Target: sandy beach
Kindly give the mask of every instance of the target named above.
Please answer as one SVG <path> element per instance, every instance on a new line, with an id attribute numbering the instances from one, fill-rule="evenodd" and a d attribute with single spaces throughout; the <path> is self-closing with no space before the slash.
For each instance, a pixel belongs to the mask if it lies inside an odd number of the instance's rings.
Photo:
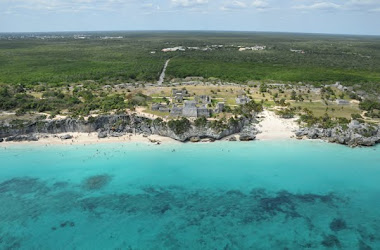
<path id="1" fill-rule="evenodd" d="M 259 123 L 258 127 L 261 133 L 257 135 L 256 140 L 268 140 L 285 139 L 289 139 L 295 136 L 293 131 L 299 128 L 298 124 L 295 122 L 296 118 L 290 119 L 283 119 L 276 115 L 273 111 L 265 110 L 260 114 L 262 118 L 260 123 Z"/>
<path id="2" fill-rule="evenodd" d="M 76 132 L 72 133 L 68 133 L 49 135 L 51 134 L 41 134 L 38 141 L 9 142 L 0 143 L 2 146 L 19 145 L 23 144 L 34 145 L 48 146 L 49 145 L 88 145 L 100 143 L 150 143 L 154 144 L 173 143 L 180 143 L 175 140 L 170 138 L 156 135 L 144 136 L 140 134 L 127 134 L 120 137 L 116 137 L 98 138 L 98 133 L 79 133 Z M 74 138 L 70 139 L 61 139 L 60 137 L 65 135 L 70 135 Z"/>

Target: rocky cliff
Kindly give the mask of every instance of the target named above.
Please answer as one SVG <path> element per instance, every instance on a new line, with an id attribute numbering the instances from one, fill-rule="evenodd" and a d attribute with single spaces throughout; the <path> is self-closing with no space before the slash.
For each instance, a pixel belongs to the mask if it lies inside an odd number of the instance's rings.
<path id="1" fill-rule="evenodd" d="M 134 115 L 105 115 L 103 116 L 93 117 L 88 120 L 68 118 L 60 120 L 42 120 L 30 122 L 4 123 L 0 125 L 0 142 L 3 140 L 10 141 L 38 140 L 38 134 L 54 134 L 76 132 L 88 133 L 97 132 L 99 138 L 110 137 L 117 137 L 129 133 L 145 134 L 148 135 L 154 134 L 169 137 L 182 142 L 187 141 L 194 137 L 201 138 L 209 138 L 219 140 L 227 136 L 241 132 L 244 128 L 244 136 L 254 139 L 256 132 L 254 126 L 249 126 L 254 119 L 244 118 L 239 118 L 233 124 L 229 124 L 219 128 L 212 127 L 209 123 L 199 126 L 191 124 L 180 132 L 174 130 L 165 122 L 160 119 L 152 120 L 147 118 Z"/>
<path id="2" fill-rule="evenodd" d="M 314 126 L 309 128 L 302 128 L 295 132 L 296 136 L 300 139 L 304 137 L 311 139 L 320 139 L 325 140 L 329 142 L 342 144 L 347 145 L 354 147 L 359 146 L 373 146 L 377 143 L 380 143 L 380 127 L 377 125 L 373 125 L 362 123 L 354 120 L 346 126 L 338 126 L 334 128 L 319 128 L 318 126 Z"/>

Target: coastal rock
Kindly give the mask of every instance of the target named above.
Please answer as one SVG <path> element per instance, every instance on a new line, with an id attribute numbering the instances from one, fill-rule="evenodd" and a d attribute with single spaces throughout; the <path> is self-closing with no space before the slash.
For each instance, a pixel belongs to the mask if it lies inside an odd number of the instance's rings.
<path id="1" fill-rule="evenodd" d="M 100 139 L 105 138 L 108 136 L 107 132 L 101 131 L 103 132 L 99 132 L 98 134 L 98 138 Z"/>
<path id="2" fill-rule="evenodd" d="M 0 143 L 4 141 L 4 139 L 2 138 L 0 138 Z"/>
<path id="3" fill-rule="evenodd" d="M 240 141 L 250 141 L 255 140 L 256 137 L 254 135 L 250 135 L 244 134 L 245 135 L 240 135 Z"/>
<path id="4" fill-rule="evenodd" d="M 232 136 L 226 140 L 230 141 L 237 141 L 237 138 L 235 136 Z"/>
<path id="5" fill-rule="evenodd" d="M 295 131 L 296 138 L 297 137 L 302 137 L 307 135 L 308 133 L 307 129 L 305 128 L 300 128 L 299 130 Z"/>
<path id="6" fill-rule="evenodd" d="M 301 138 L 305 136 L 310 139 L 322 139 L 331 143 L 337 143 L 353 147 L 362 146 L 374 146 L 375 144 L 380 142 L 380 126 L 371 125 L 371 124 L 360 123 L 357 121 L 353 120 L 346 127 L 338 126 L 331 128 L 319 128 L 315 126 L 308 128 L 302 128 L 295 132 L 296 138 Z"/>
<path id="7" fill-rule="evenodd" d="M 235 123 L 220 127 L 213 127 L 209 126 L 201 127 L 197 127 L 193 124 L 183 132 L 179 134 L 170 129 L 167 123 L 162 121 L 149 119 L 150 118 L 142 117 L 133 114 L 131 115 L 123 114 L 121 115 L 107 115 L 99 116 L 86 120 L 68 118 L 57 120 L 30 121 L 15 125 L 7 124 L 1 124 L 2 128 L 0 131 L 0 138 L 6 138 L 10 140 L 16 140 L 20 141 L 24 140 L 36 140 L 36 137 L 30 137 L 30 135 L 37 134 L 55 134 L 79 132 L 80 133 L 89 133 L 98 132 L 98 138 L 115 137 L 119 137 L 125 135 L 126 133 L 143 134 L 146 136 L 153 135 L 153 134 L 171 138 L 182 142 L 189 141 L 192 137 L 207 138 L 214 140 L 219 140 L 228 136 L 244 131 L 244 133 L 254 138 L 257 133 L 255 126 L 251 124 L 257 121 L 252 117 L 249 118 L 245 117 L 238 118 Z"/>
<path id="8" fill-rule="evenodd" d="M 201 139 L 198 137 L 191 137 L 190 139 L 190 143 L 191 142 L 195 143 L 200 142 Z"/>
<path id="9" fill-rule="evenodd" d="M 124 134 L 125 133 L 119 132 L 110 132 L 109 135 L 111 137 L 122 137 Z"/>
<path id="10" fill-rule="evenodd" d="M 27 141 L 38 141 L 38 137 L 32 134 L 30 135 L 21 135 L 11 136 L 7 138 L 6 137 L 6 141 L 12 141 L 16 142 Z"/>
<path id="11" fill-rule="evenodd" d="M 206 143 L 216 142 L 215 141 L 215 139 L 211 138 L 204 138 L 206 139 L 202 139 L 201 142 Z"/>
<path id="12" fill-rule="evenodd" d="M 64 140 L 68 140 L 73 138 L 73 136 L 68 134 L 62 136 L 60 136 L 60 139 Z"/>

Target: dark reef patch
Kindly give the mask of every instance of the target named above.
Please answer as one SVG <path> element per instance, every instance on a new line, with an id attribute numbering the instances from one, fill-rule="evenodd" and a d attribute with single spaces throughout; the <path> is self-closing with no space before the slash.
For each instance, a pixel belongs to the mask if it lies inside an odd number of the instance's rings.
<path id="1" fill-rule="evenodd" d="M 335 232 L 337 232 L 342 230 L 347 229 L 347 227 L 346 223 L 343 219 L 337 218 L 335 218 L 330 224 L 330 229 Z"/>
<path id="2" fill-rule="evenodd" d="M 0 231 L 0 249 L 7 249 L 11 250 L 15 249 L 19 249 L 21 246 L 22 239 L 14 236 L 8 233 L 2 234 Z"/>
<path id="3" fill-rule="evenodd" d="M 53 188 L 58 189 L 66 188 L 70 185 L 69 184 L 68 182 L 56 182 L 53 184 Z"/>
<path id="4" fill-rule="evenodd" d="M 75 223 L 71 221 L 66 221 L 61 223 L 60 222 L 60 227 L 63 228 L 68 227 L 66 226 L 73 227 L 75 226 Z"/>
<path id="5" fill-rule="evenodd" d="M 327 229 L 325 225 L 320 225 L 315 210 L 322 210 L 335 216 L 341 213 L 340 209 L 349 205 L 345 200 L 333 193 L 323 194 L 306 193 L 301 194 L 285 191 L 273 192 L 263 189 L 254 189 L 249 192 L 243 192 L 239 190 L 191 189 L 177 187 L 143 186 L 139 192 L 130 193 L 124 192 L 108 194 L 87 192 L 87 190 L 99 190 L 111 181 L 111 177 L 107 175 L 97 175 L 85 179 L 82 184 L 82 190 L 78 190 L 77 186 L 68 184 L 52 184 L 52 191 L 46 194 L 29 196 L 17 195 L 32 192 L 16 186 L 24 184 L 34 192 L 41 190 L 49 190 L 45 183 L 35 179 L 14 179 L 1 183 L 0 203 L 0 219 L 4 218 L 5 223 L 29 223 L 33 220 L 38 220 L 40 215 L 52 213 L 60 214 L 74 212 L 80 212 L 94 220 L 104 220 L 110 216 L 116 216 L 120 218 L 145 218 L 157 220 L 157 226 L 160 231 L 152 241 L 160 248 L 167 246 L 181 246 L 181 237 L 192 232 L 199 233 L 202 237 L 196 240 L 197 247 L 208 249 L 223 249 L 223 245 L 230 249 L 244 249 L 261 248 L 253 244 L 261 241 L 270 242 L 272 249 L 296 246 L 304 248 L 333 248 L 346 247 L 347 242 L 339 240 L 334 233 L 343 230 L 348 233 L 360 233 L 362 243 L 354 242 L 356 248 L 366 249 L 377 242 L 376 236 L 372 236 L 376 228 L 360 227 L 347 227 L 346 223 L 340 216 L 333 219 Z M 284 227 L 290 228 L 289 233 L 299 235 L 290 225 L 303 225 L 302 230 L 306 230 L 309 235 L 324 235 L 323 239 L 317 238 L 312 240 L 301 235 L 292 242 L 270 234 L 265 238 L 252 240 L 263 227 L 266 231 L 267 226 Z M 47 226 L 50 232 L 65 230 L 76 226 L 75 222 L 64 218 Z M 206 240 L 211 238 L 218 243 L 217 247 Z M 13 212 L 7 209 L 8 204 L 20 213 Z M 141 230 L 150 231 L 149 227 Z"/>
<path id="6" fill-rule="evenodd" d="M 300 216 L 296 211 L 296 206 L 294 202 L 293 198 L 291 194 L 285 191 L 284 191 L 277 193 L 277 196 L 273 197 L 269 197 L 261 198 L 259 202 L 260 206 L 260 208 L 262 211 L 267 213 L 272 216 L 276 215 L 278 213 L 284 213 L 288 216 L 295 217 L 300 217 Z"/>
<path id="7" fill-rule="evenodd" d="M 335 247 L 340 248 L 341 246 L 341 244 L 338 238 L 334 235 L 326 235 L 325 237 L 324 235 L 323 241 L 320 243 L 325 247 L 331 248 Z"/>
<path id="8" fill-rule="evenodd" d="M 304 219 L 309 228 L 313 227 L 308 217 L 299 211 L 299 207 L 312 206 L 318 202 L 327 207 L 334 205 L 339 199 L 333 194 L 322 195 L 310 194 L 294 194 L 286 191 L 282 191 L 275 194 L 269 193 L 262 189 L 256 189 L 247 194 L 240 191 L 232 190 L 228 191 L 200 190 L 185 190 L 178 188 L 144 187 L 144 193 L 136 194 L 115 194 L 103 196 L 89 197 L 77 200 L 81 209 L 88 212 L 98 214 L 107 209 L 124 214 L 147 214 L 160 215 L 164 216 L 169 211 L 174 211 L 179 210 L 184 211 L 188 214 L 194 214 L 198 216 L 186 218 L 190 224 L 198 223 L 198 220 L 204 218 L 216 218 L 231 217 L 244 224 L 259 222 L 265 220 L 270 220 L 276 216 L 283 215 L 287 218 L 291 219 L 300 218 Z"/>
<path id="9" fill-rule="evenodd" d="M 333 205 L 338 199 L 335 195 L 331 193 L 326 195 L 308 194 L 295 194 L 285 191 L 280 191 L 275 195 L 271 195 L 261 189 L 256 190 L 252 190 L 250 194 L 254 199 L 258 199 L 259 203 L 259 212 L 265 213 L 268 217 L 274 216 L 280 213 L 285 214 L 287 218 L 292 218 L 303 217 L 297 210 L 300 205 L 305 204 L 303 205 L 312 204 L 319 202 L 328 205 Z"/>
<path id="10" fill-rule="evenodd" d="M 45 194 L 49 192 L 50 190 L 51 189 L 46 186 L 45 182 L 40 181 L 38 178 L 23 177 L 21 178 L 14 178 L 0 183 L 0 193 L 6 193 L 11 192 L 15 193 L 19 195 L 23 195 L 32 193 Z"/>
<path id="11" fill-rule="evenodd" d="M 83 182 L 83 188 L 87 190 L 97 190 L 101 189 L 107 185 L 111 180 L 112 179 L 111 176 L 104 174 L 103 175 L 99 175 L 93 176 L 86 178 Z"/>
<path id="12" fill-rule="evenodd" d="M 372 250 L 373 248 L 366 244 L 364 241 L 360 240 L 359 241 L 359 250 Z"/>

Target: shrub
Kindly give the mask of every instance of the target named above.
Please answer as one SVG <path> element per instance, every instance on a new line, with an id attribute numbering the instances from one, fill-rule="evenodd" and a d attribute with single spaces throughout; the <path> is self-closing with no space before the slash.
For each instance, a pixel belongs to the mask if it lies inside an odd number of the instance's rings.
<path id="1" fill-rule="evenodd" d="M 378 102 L 374 100 L 371 100 L 367 99 L 363 101 L 359 104 L 360 109 L 367 111 L 371 111 L 375 109 L 380 109 L 380 102 Z"/>
<path id="2" fill-rule="evenodd" d="M 206 127 L 207 123 L 207 119 L 203 116 L 198 118 L 197 118 L 194 123 L 196 127 L 200 128 L 201 127 Z"/>
<path id="3" fill-rule="evenodd" d="M 191 122 L 186 118 L 182 118 L 178 120 L 172 120 L 168 122 L 168 125 L 171 130 L 176 134 L 179 135 L 184 133 L 188 131 L 191 127 Z"/>

